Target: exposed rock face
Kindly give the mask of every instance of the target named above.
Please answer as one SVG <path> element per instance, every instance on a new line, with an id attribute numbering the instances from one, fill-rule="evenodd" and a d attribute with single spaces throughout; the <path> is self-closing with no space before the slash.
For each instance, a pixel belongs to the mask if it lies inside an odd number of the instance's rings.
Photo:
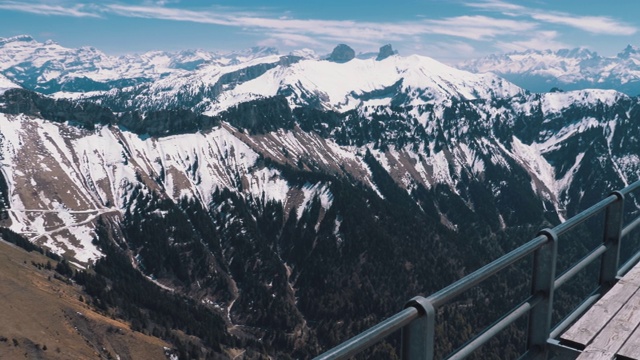
<path id="1" fill-rule="evenodd" d="M 396 54 L 396 52 L 395 52 L 390 44 L 389 44 L 382 46 L 379 51 L 376 61 L 380 61 L 385 59 Z"/>
<path id="2" fill-rule="evenodd" d="M 352 48 L 345 44 L 340 44 L 335 47 L 330 56 L 327 60 L 339 63 L 344 63 L 349 61 L 355 58 L 355 52 Z"/>

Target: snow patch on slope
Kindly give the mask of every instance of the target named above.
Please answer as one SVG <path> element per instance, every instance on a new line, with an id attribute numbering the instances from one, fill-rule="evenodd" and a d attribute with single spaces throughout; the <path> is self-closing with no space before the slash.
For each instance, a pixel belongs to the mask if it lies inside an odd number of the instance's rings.
<path id="1" fill-rule="evenodd" d="M 330 208 L 333 201 L 333 195 L 330 190 L 328 184 L 317 183 L 315 184 L 305 183 L 302 189 L 304 196 L 302 203 L 298 207 L 297 211 L 298 221 L 305 210 L 309 207 L 311 201 L 317 198 L 320 202 L 321 207 L 326 210 Z"/>
<path id="2" fill-rule="evenodd" d="M 614 90 L 609 90 L 591 89 L 589 90 L 580 90 L 565 92 L 546 93 L 542 95 L 541 102 L 542 109 L 545 114 L 561 113 L 564 110 L 572 106 L 585 106 L 600 103 L 607 106 L 611 106 L 617 102 L 622 98 L 627 98 L 627 96 Z"/>
<path id="3" fill-rule="evenodd" d="M 4 94 L 4 93 L 8 90 L 16 88 L 20 88 L 21 87 L 14 83 L 4 76 L 5 75 L 0 74 L 0 95 Z"/>

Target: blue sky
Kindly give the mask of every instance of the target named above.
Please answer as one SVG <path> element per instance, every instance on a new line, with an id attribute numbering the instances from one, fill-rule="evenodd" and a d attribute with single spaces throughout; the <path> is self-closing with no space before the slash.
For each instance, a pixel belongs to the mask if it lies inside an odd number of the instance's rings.
<path id="1" fill-rule="evenodd" d="M 337 43 L 346 43 L 359 52 L 376 51 L 382 44 L 391 43 L 402 55 L 421 54 L 449 63 L 488 54 L 530 49 L 550 49 L 586 47 L 606 56 L 612 56 L 621 51 L 627 44 L 640 45 L 640 2 L 615 0 L 551 1 L 542 0 L 516 1 L 489 0 L 479 1 L 451 0 L 332 0 L 316 1 L 272 0 L 268 2 L 257 0 L 163 0 L 104 0 L 99 2 L 86 0 L 10 1 L 0 0 L 0 38 L 28 33 L 40 41 L 51 39 L 67 47 L 93 46 L 111 55 L 159 50 L 203 49 L 208 50 L 237 50 L 254 46 L 274 46 L 284 53 L 294 49 L 309 48 L 321 54 L 328 53 Z"/>

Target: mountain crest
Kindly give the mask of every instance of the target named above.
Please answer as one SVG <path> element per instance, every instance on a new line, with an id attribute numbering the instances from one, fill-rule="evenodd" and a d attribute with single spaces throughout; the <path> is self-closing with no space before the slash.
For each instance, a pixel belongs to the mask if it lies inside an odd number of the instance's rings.
<path id="1" fill-rule="evenodd" d="M 334 49 L 328 59 L 330 61 L 340 63 L 345 63 L 350 61 L 355 58 L 355 52 L 352 48 L 345 44 L 338 44 Z"/>
<path id="2" fill-rule="evenodd" d="M 0 46 L 6 45 L 6 44 L 14 42 L 35 42 L 36 40 L 32 37 L 28 35 L 19 35 L 15 36 L 6 38 L 0 38 Z"/>
<path id="3" fill-rule="evenodd" d="M 393 49 L 391 44 L 386 44 L 380 48 L 378 55 L 376 58 L 377 62 L 385 59 L 396 54 L 396 53 Z"/>
<path id="4" fill-rule="evenodd" d="M 629 44 L 623 51 L 617 54 L 617 57 L 625 60 L 630 58 L 634 55 L 639 55 L 640 53 L 640 48 Z"/>

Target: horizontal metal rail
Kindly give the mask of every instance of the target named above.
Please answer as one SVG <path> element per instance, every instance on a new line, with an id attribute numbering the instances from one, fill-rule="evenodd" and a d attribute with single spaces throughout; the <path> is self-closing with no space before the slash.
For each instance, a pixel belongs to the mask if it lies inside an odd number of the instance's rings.
<path id="1" fill-rule="evenodd" d="M 343 343 L 342 345 L 322 354 L 314 359 L 344 359 L 355 355 L 378 342 L 392 333 L 400 329 L 419 317 L 419 311 L 414 307 L 409 307 L 394 315 L 364 332 Z"/>
<path id="2" fill-rule="evenodd" d="M 604 245 L 600 245 L 589 254 L 575 264 L 559 277 L 555 280 L 554 284 L 554 288 L 556 289 L 562 286 L 565 282 L 569 280 L 579 272 L 589 265 L 594 261 L 600 257 L 608 248 Z"/>
<path id="3" fill-rule="evenodd" d="M 623 228 L 622 232 L 621 237 L 625 237 L 640 224 L 640 217 L 638 217 L 626 226 Z"/>
<path id="4" fill-rule="evenodd" d="M 634 191 L 640 188 L 640 181 L 637 181 L 620 190 L 620 194 L 621 192 L 624 196 L 625 195 Z"/>
<path id="5" fill-rule="evenodd" d="M 549 240 L 545 235 L 540 235 L 522 246 L 506 254 L 489 264 L 477 270 L 452 284 L 437 292 L 427 298 L 436 308 L 446 303 L 464 292 L 488 279 L 500 271 L 513 264 L 519 260 L 531 254 L 545 244 Z"/>
<path id="6" fill-rule="evenodd" d="M 466 358 L 500 332 L 526 314 L 542 300 L 542 296 L 534 296 L 515 308 L 509 313 L 492 325 L 487 328 L 471 341 L 465 345 L 459 350 L 448 358 L 450 360 L 458 360 Z"/>
<path id="7" fill-rule="evenodd" d="M 552 330 L 543 330 L 542 334 L 548 334 L 551 339 L 558 336 L 593 304 L 597 301 L 610 284 L 610 280 L 616 274 L 624 274 L 640 260 L 640 251 L 618 269 L 619 240 L 640 225 L 640 217 L 634 220 L 626 226 L 622 227 L 622 213 L 625 195 L 640 188 L 640 180 L 620 190 L 616 192 L 580 213 L 551 229 L 543 230 L 537 237 L 426 298 L 420 298 L 433 311 L 470 289 L 480 284 L 497 273 L 527 256 L 535 253 L 537 258 L 541 251 L 547 251 L 550 243 L 555 246 L 557 237 L 578 226 L 594 216 L 606 211 L 604 242 L 554 280 L 553 272 L 549 273 L 553 281 L 547 290 L 540 292 L 532 291 L 536 294 L 509 312 L 498 321 L 484 330 L 455 353 L 449 359 L 463 359 L 484 344 L 498 333 L 528 312 L 535 320 L 537 310 L 541 305 L 553 307 L 553 291 L 561 286 L 597 259 L 602 256 L 600 286 L 576 309 Z M 411 328 L 414 321 L 425 316 L 425 311 L 419 307 L 410 306 L 368 330 L 319 356 L 315 359 L 344 359 L 354 355 L 373 345 L 392 333 L 403 328 L 403 343 L 405 335 L 404 331 Z M 433 359 L 433 348 L 423 347 L 424 352 L 418 355 L 420 359 Z M 556 258 L 552 255 L 553 263 L 549 264 L 544 262 L 537 264 L 534 260 L 534 271 L 542 266 L 555 266 Z M 425 343 L 433 344 L 433 331 L 424 339 Z M 530 330 L 535 329 L 539 335 L 542 331 L 535 327 Z M 407 338 L 413 335 L 408 331 Z M 614 275 L 608 275 L 603 278 L 604 273 Z M 403 358 L 408 359 L 405 353 Z"/>
<path id="8" fill-rule="evenodd" d="M 567 232 L 577 226 L 583 223 L 592 217 L 602 212 L 604 209 L 618 200 L 618 197 L 615 195 L 611 195 L 592 206 L 571 218 L 563 223 L 560 224 L 553 228 L 557 234 L 559 236 Z"/>

